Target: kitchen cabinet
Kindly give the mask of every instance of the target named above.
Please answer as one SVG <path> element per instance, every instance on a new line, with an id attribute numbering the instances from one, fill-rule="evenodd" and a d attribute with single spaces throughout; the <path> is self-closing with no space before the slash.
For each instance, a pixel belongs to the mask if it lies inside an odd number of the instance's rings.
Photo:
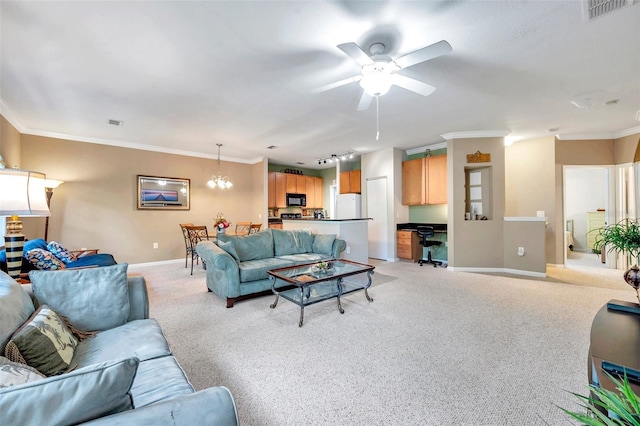
<path id="1" fill-rule="evenodd" d="M 306 188 L 307 208 L 323 208 L 323 204 L 324 200 L 323 195 L 323 178 L 310 176 L 306 176 Z"/>
<path id="2" fill-rule="evenodd" d="M 415 262 L 423 258 L 422 247 L 417 232 L 413 231 L 401 230 L 403 231 L 397 231 L 397 254 L 398 258 L 412 260 Z"/>
<path id="3" fill-rule="evenodd" d="M 297 193 L 304 194 L 306 190 L 306 176 L 288 173 L 283 173 L 286 177 L 286 193 Z"/>
<path id="4" fill-rule="evenodd" d="M 286 178 L 285 173 L 275 172 L 268 172 L 268 207 L 282 208 L 286 207 Z"/>
<path id="5" fill-rule="evenodd" d="M 340 172 L 340 194 L 351 193 L 361 193 L 361 170 L 354 170 L 350 171 Z"/>
<path id="6" fill-rule="evenodd" d="M 276 181 L 276 176 L 275 172 L 269 172 L 268 175 L 268 201 L 267 206 L 270 207 L 276 207 L 276 201 L 275 203 L 276 195 L 275 187 Z"/>
<path id="7" fill-rule="evenodd" d="M 402 163 L 402 205 L 410 205 L 447 204 L 447 159 L 446 155 L 441 155 L 425 158 L 420 158 L 406 161 Z"/>
<path id="8" fill-rule="evenodd" d="M 297 193 L 306 194 L 307 198 L 307 207 L 312 208 L 323 208 L 323 179 L 318 177 L 299 175 L 277 172 L 268 172 L 268 207 L 282 208 L 286 208 L 286 193 Z"/>

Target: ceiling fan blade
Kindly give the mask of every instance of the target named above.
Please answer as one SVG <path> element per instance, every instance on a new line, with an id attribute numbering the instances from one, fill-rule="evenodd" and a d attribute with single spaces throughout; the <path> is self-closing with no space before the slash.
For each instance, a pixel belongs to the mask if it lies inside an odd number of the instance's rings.
<path id="1" fill-rule="evenodd" d="M 401 68 L 406 68 L 419 63 L 450 53 L 452 49 L 451 45 L 445 40 L 440 41 L 405 55 L 395 60 L 395 63 Z"/>
<path id="2" fill-rule="evenodd" d="M 432 94 L 436 89 L 436 87 L 408 77 L 398 74 L 393 74 L 393 84 L 394 84 L 405 89 L 419 94 L 425 96 Z"/>
<path id="3" fill-rule="evenodd" d="M 359 75 L 345 79 L 316 88 L 311 90 L 311 93 L 319 93 L 333 89 L 353 82 L 356 82 L 362 79 L 362 75 Z"/>
<path id="4" fill-rule="evenodd" d="M 374 64 L 374 62 L 367 53 L 360 48 L 356 43 L 351 42 L 349 43 L 344 43 L 337 46 L 340 49 L 345 53 L 350 56 L 361 66 Z"/>
<path id="5" fill-rule="evenodd" d="M 358 105 L 357 110 L 360 111 L 368 109 L 372 101 L 373 97 L 367 93 L 363 89 L 363 93 Z"/>

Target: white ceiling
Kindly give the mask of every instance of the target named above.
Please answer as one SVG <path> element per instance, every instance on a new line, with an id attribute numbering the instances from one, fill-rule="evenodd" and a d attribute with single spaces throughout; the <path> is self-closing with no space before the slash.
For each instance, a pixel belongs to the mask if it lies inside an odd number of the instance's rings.
<path id="1" fill-rule="evenodd" d="M 513 141 L 557 134 L 562 137 L 611 138 L 640 130 L 640 7 L 637 3 L 586 23 L 581 1 L 292 1 L 85 1 L 1 1 L 0 112 L 23 133 L 213 157 L 222 142 L 222 158 L 250 163 L 265 156 L 280 164 L 314 168 L 318 158 L 351 151 L 361 154 L 389 147 L 408 149 L 443 142 L 442 134 L 454 132 L 508 130 Z M 454 48 L 450 54 L 405 69 L 402 73 L 438 87 L 432 95 L 423 97 L 395 86 L 379 100 L 380 139 L 376 141 L 376 102 L 366 111 L 355 111 L 362 91 L 356 82 L 316 94 L 313 89 L 360 73 L 358 64 L 335 46 L 353 40 L 366 50 L 372 42 L 383 42 L 394 59 L 444 38 Z M 591 108 L 577 108 L 570 101 L 590 99 Z M 124 120 L 121 128 L 107 124 L 108 119 Z M 607 107 L 604 102 L 617 99 L 618 103 Z"/>

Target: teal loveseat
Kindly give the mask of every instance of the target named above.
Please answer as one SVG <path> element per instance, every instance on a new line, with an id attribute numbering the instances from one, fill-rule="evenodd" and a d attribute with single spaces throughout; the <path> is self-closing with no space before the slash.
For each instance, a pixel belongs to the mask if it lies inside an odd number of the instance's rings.
<path id="1" fill-rule="evenodd" d="M 272 283 L 267 272 L 272 269 L 306 263 L 318 262 L 326 259 L 339 258 L 341 253 L 346 247 L 346 242 L 332 234 L 314 234 L 309 230 L 290 230 L 269 229 L 245 236 L 238 236 L 219 234 L 216 243 L 209 241 L 200 242 L 196 247 L 197 254 L 206 263 L 206 284 L 209 290 L 225 300 L 227 308 L 233 307 L 236 301 L 260 295 L 269 294 Z"/>
<path id="2" fill-rule="evenodd" d="M 238 422 L 234 400 L 229 390 L 221 386 L 195 391 L 174 356 L 158 322 L 149 317 L 149 302 L 145 279 L 140 276 L 127 277 L 127 264 L 106 267 L 48 272 L 35 270 L 30 273 L 32 285 L 21 285 L 0 271 L 0 350 L 7 358 L 0 356 L 0 425 L 74 425 L 78 424 L 105 425 L 204 425 L 237 426 Z M 78 340 L 69 337 L 67 328 L 54 320 L 63 314 L 75 330 L 95 331 L 95 335 Z M 16 362 L 12 350 L 4 351 L 8 347 L 17 347 L 25 362 Z"/>

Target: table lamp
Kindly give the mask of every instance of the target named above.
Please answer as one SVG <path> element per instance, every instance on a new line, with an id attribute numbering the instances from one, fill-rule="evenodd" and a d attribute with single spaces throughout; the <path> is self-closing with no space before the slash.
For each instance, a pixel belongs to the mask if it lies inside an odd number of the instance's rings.
<path id="1" fill-rule="evenodd" d="M 6 222 L 5 246 L 7 258 L 7 272 L 13 278 L 18 278 L 21 271 L 24 243 L 25 237 L 22 233 L 22 223 L 18 216 L 49 216 L 45 191 L 45 175 L 42 173 L 16 169 L 0 169 L 0 216 L 8 216 L 9 218 Z"/>

